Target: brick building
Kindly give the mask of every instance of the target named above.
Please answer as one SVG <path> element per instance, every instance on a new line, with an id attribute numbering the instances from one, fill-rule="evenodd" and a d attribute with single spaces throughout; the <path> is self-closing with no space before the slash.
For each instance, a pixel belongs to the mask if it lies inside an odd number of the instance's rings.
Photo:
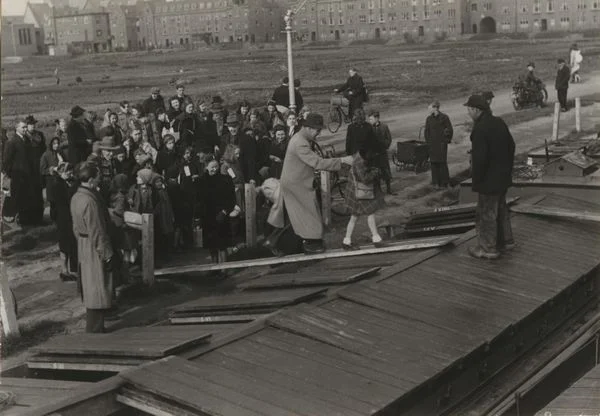
<path id="1" fill-rule="evenodd" d="M 55 19 L 57 38 L 57 45 L 65 45 L 69 47 L 73 50 L 88 53 L 108 52 L 112 50 L 112 43 L 109 18 L 109 14 L 105 12 L 93 12 L 60 16 L 56 16 Z"/>
<path id="2" fill-rule="evenodd" d="M 138 7 L 125 5 L 115 5 L 109 4 L 106 9 L 109 14 L 113 44 L 113 48 L 125 50 L 136 50 L 142 47 L 141 40 L 139 40 L 140 22 L 140 12 Z"/>
<path id="3" fill-rule="evenodd" d="M 41 40 L 41 36 L 38 29 L 35 28 L 33 24 L 24 22 L 24 16 L 3 16 L 1 19 L 1 51 L 2 57 L 13 56 L 20 56 L 18 57 L 30 56 L 39 53 L 39 40 Z"/>
<path id="4" fill-rule="evenodd" d="M 235 3 L 231 0 L 181 0 L 172 2 L 156 1 L 143 3 L 140 22 L 140 34 L 141 42 L 144 47 L 168 47 L 176 45 L 190 45 L 195 43 L 212 42 L 216 43 L 247 42 L 268 42 L 280 40 L 283 21 L 283 10 L 279 4 L 273 0 L 255 0 L 239 1 Z"/>

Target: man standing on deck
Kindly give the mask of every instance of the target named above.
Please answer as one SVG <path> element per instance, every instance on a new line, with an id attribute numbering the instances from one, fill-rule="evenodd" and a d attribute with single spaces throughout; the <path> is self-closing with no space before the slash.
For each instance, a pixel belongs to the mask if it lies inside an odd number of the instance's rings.
<path id="1" fill-rule="evenodd" d="M 514 243 L 508 208 L 506 202 L 506 193 L 512 182 L 512 173 L 515 150 L 515 144 L 512 136 L 507 126 L 503 120 L 491 114 L 487 101 L 481 95 L 472 95 L 464 105 L 467 107 L 469 116 L 473 119 L 474 123 L 471 135 L 472 147 L 472 190 L 478 193 L 478 199 L 476 213 L 476 224 L 478 239 L 478 245 L 469 248 L 469 255 L 479 259 L 495 259 L 499 257 L 501 252 L 514 248 Z"/>

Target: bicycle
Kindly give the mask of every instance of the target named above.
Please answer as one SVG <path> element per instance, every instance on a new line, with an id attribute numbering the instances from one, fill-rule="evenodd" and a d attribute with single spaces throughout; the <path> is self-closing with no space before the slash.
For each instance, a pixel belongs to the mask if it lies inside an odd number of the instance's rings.
<path id="1" fill-rule="evenodd" d="M 349 100 L 343 96 L 337 95 L 333 95 L 330 100 L 329 120 L 327 124 L 328 130 L 332 133 L 336 133 L 344 122 L 348 124 L 351 122 L 349 115 Z M 346 108 L 347 112 L 343 110 Z"/>
<path id="2" fill-rule="evenodd" d="M 347 182 L 347 178 L 340 175 L 340 172 L 332 171 L 330 177 L 331 203 L 331 210 L 335 215 L 342 216 L 349 216 L 350 213 L 345 204 L 345 189 Z M 325 150 L 316 142 L 312 142 L 312 150 L 323 158 L 331 158 L 335 157 L 335 149 L 333 145 L 324 145 Z M 314 187 L 317 191 L 317 197 L 319 205 L 321 205 L 321 182 L 320 172 L 315 172 Z"/>

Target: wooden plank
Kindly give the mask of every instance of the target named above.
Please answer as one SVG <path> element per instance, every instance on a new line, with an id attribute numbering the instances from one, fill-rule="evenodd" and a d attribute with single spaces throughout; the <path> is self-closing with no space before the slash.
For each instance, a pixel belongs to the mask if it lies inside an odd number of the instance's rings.
<path id="1" fill-rule="evenodd" d="M 420 234 L 425 233 L 431 233 L 445 231 L 452 231 L 456 232 L 467 229 L 475 227 L 475 221 L 469 222 L 462 222 L 454 224 L 429 225 L 425 226 L 417 226 L 408 228 L 405 230 L 408 235 Z"/>
<path id="2" fill-rule="evenodd" d="M 0 386 L 4 389 L 15 387 L 20 387 L 32 389 L 40 389 L 63 390 L 69 390 L 90 385 L 86 382 L 57 380 L 52 380 L 28 378 L 0 377 Z"/>
<path id="3" fill-rule="evenodd" d="M 152 214 L 142 214 L 142 274 L 144 283 L 149 286 L 153 286 L 155 281 L 154 272 L 154 222 Z"/>
<path id="4" fill-rule="evenodd" d="M 133 408 L 140 410 L 145 413 L 156 416 L 197 416 L 200 414 L 196 411 L 191 411 L 179 406 L 169 403 L 156 397 L 150 393 L 126 387 L 122 387 L 117 396 L 117 401 Z M 205 413 L 199 416 L 205 416 Z"/>
<path id="5" fill-rule="evenodd" d="M 9 284 L 5 263 L 0 260 L 0 313 L 2 325 L 2 329 L 5 335 L 8 336 L 12 335 L 19 336 L 20 333 L 15 311 L 15 302 Z"/>
<path id="6" fill-rule="evenodd" d="M 247 247 L 251 248 L 256 246 L 257 237 L 256 222 L 256 189 L 254 185 L 246 183 L 245 186 L 245 210 L 246 242 Z"/>
<path id="7" fill-rule="evenodd" d="M 510 208 L 510 211 L 525 214 L 570 219 L 600 223 L 600 213 L 588 211 L 576 211 L 557 208 L 543 207 L 532 205 L 524 205 L 520 204 Z"/>
<path id="8" fill-rule="evenodd" d="M 172 339 L 160 335 L 161 327 L 152 327 L 157 335 L 152 339 L 135 339 L 136 328 L 128 328 L 108 334 L 75 334 L 57 337 L 34 349 L 35 352 L 45 354 L 84 355 L 126 356 L 131 357 L 158 358 L 174 353 L 198 344 L 207 342 L 212 334 L 205 329 L 198 329 L 190 332 L 186 338 Z M 147 333 L 147 329 L 140 331 Z M 124 338 L 125 334 L 129 339 Z M 160 343 L 156 342 L 161 339 Z"/>
<path id="9" fill-rule="evenodd" d="M 303 273 L 279 275 L 268 275 L 237 286 L 245 290 L 252 289 L 259 289 L 280 288 L 327 285 L 336 285 L 352 283 L 376 275 L 381 268 L 375 267 L 364 270 L 347 272 L 349 271 L 336 272 L 326 271 L 321 274 L 315 273 L 307 274 Z"/>
<path id="10" fill-rule="evenodd" d="M 179 312 L 192 311 L 196 312 L 205 311 L 214 311 L 233 310 L 241 312 L 254 308 L 265 308 L 269 307 L 276 308 L 287 306 L 313 298 L 324 293 L 327 289 L 317 288 L 309 289 L 293 289 L 256 293 L 249 292 L 227 295 L 206 297 L 179 305 L 173 310 Z"/>
<path id="11" fill-rule="evenodd" d="M 97 363 L 92 363 L 82 362 L 78 363 L 72 362 L 46 362 L 28 361 L 27 366 L 33 369 L 62 370 L 82 371 L 105 372 L 113 372 L 118 373 L 125 370 L 137 367 L 134 365 L 128 365 L 105 363 L 107 364 Z"/>
<path id="12" fill-rule="evenodd" d="M 174 325 L 188 324 L 196 324 L 219 323 L 243 323 L 252 321 L 266 316 L 266 314 L 238 314 L 240 315 L 216 316 L 174 316 L 169 318 L 169 322 Z"/>
<path id="13" fill-rule="evenodd" d="M 311 255 L 293 255 L 275 258 L 268 258 L 243 261 L 228 262 L 221 264 L 208 264 L 183 266 L 159 269 L 155 271 L 155 276 L 164 276 L 218 270 L 225 270 L 279 264 L 314 261 L 331 258 L 363 256 L 368 254 L 391 253 L 389 252 L 416 250 L 420 249 L 445 246 L 455 241 L 457 237 L 449 236 L 435 237 L 412 239 L 401 241 L 382 248 L 364 248 L 354 251 L 347 251 L 340 249 L 332 250 L 324 253 Z"/>

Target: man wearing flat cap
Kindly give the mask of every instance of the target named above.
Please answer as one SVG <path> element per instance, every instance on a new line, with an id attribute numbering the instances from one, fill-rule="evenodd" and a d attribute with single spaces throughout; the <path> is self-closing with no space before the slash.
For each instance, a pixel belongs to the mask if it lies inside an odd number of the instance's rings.
<path id="1" fill-rule="evenodd" d="M 337 171 L 341 169 L 343 163 L 352 164 L 352 155 L 340 158 L 324 159 L 311 150 L 311 143 L 314 142 L 324 127 L 323 116 L 310 112 L 304 121 L 301 129 L 291 139 L 288 145 L 283 165 L 280 183 L 285 209 L 295 233 L 303 239 L 303 246 L 306 254 L 324 253 L 322 219 L 313 184 L 315 170 L 322 170 Z M 284 218 L 281 214 L 277 221 L 279 229 L 284 227 Z"/>
<path id="2" fill-rule="evenodd" d="M 512 182 L 512 173 L 515 150 L 515 144 L 512 136 L 506 124 L 501 118 L 493 116 L 485 99 L 479 95 L 472 95 L 465 104 L 469 115 L 473 119 L 474 123 L 471 135 L 472 147 L 471 155 L 472 159 L 472 190 L 478 194 L 476 217 L 478 244 L 469 248 L 469 254 L 475 258 L 484 259 L 496 259 L 505 251 L 513 249 L 515 245 L 513 238 L 509 212 L 506 202 L 506 193 Z"/>
<path id="3" fill-rule="evenodd" d="M 68 142 L 68 153 L 69 163 L 75 166 L 82 161 L 86 160 L 91 151 L 92 140 L 87 137 L 84 121 L 86 110 L 79 106 L 74 106 L 70 113 L 71 119 L 67 127 L 66 131 Z"/>
<path id="4" fill-rule="evenodd" d="M 424 136 L 429 148 L 429 158 L 431 166 L 431 184 L 438 188 L 443 188 L 449 185 L 449 173 L 447 161 L 447 148 L 453 137 L 453 128 L 450 120 L 448 116 L 440 111 L 440 105 L 439 101 L 435 101 L 429 106 L 430 114 L 426 119 L 424 132 Z"/>
<path id="5" fill-rule="evenodd" d="M 338 92 L 343 93 L 344 97 L 349 100 L 349 118 L 352 119 L 356 109 L 362 108 L 364 102 L 368 101 L 368 98 L 366 86 L 362 78 L 358 73 L 356 68 L 349 68 L 349 76 L 345 83 L 334 89 L 334 92 Z"/>
<path id="6" fill-rule="evenodd" d="M 160 93 L 160 88 L 156 87 L 151 88 L 151 93 L 150 97 L 145 100 L 142 105 L 143 113 L 147 115 L 155 115 L 159 109 L 166 111 L 164 99 Z"/>

